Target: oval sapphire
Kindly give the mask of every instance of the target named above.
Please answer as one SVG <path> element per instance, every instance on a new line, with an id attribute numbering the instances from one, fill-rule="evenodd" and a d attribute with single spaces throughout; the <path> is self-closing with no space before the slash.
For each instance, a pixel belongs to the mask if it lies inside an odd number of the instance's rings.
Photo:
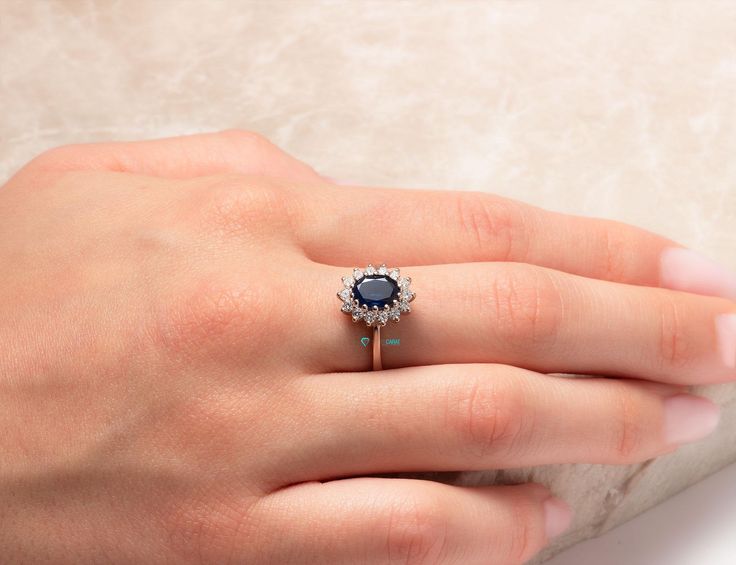
<path id="1" fill-rule="evenodd" d="M 391 306 L 394 300 L 398 300 L 399 294 L 399 287 L 397 283 L 393 278 L 383 275 L 367 275 L 354 285 L 353 290 L 354 297 L 358 300 L 359 305 L 365 305 L 370 309 L 375 306 L 382 310 L 386 304 Z"/>

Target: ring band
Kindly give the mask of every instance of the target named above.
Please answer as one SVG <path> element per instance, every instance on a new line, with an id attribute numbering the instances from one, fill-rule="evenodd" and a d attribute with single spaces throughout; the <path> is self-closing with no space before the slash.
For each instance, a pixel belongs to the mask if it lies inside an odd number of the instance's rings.
<path id="1" fill-rule="evenodd" d="M 381 341 L 381 325 L 376 325 L 373 329 L 372 359 L 372 370 L 382 370 Z"/>
<path id="2" fill-rule="evenodd" d="M 353 269 L 351 274 L 342 277 L 343 288 L 336 295 L 342 302 L 341 311 L 352 317 L 353 322 L 363 321 L 367 327 L 373 328 L 372 363 L 373 370 L 382 370 L 381 337 L 381 329 L 390 320 L 398 324 L 402 316 L 411 312 L 410 302 L 414 300 L 416 294 L 410 289 L 411 277 L 401 276 L 399 268 L 389 268 L 383 263 L 376 268 L 370 263 L 364 270 L 357 267 Z"/>

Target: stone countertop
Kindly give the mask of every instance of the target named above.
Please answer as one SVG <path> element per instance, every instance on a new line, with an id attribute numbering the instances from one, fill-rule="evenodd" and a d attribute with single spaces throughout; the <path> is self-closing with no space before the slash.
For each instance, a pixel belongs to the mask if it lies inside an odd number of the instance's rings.
<path id="1" fill-rule="evenodd" d="M 475 189 L 499 193 L 555 210 L 618 219 L 660 232 L 736 268 L 736 3 L 711 1 L 534 2 L 234 1 L 159 1 L 4 0 L 0 14 L 0 180 L 43 149 L 68 142 L 147 138 L 237 127 L 258 131 L 328 176 L 368 185 Z M 705 391 L 725 407 L 720 432 L 708 440 L 642 466 L 620 467 L 579 465 L 461 476 L 463 482 L 530 479 L 546 482 L 577 509 L 575 527 L 544 555 L 623 521 L 736 459 L 736 386 L 722 386 Z"/>
<path id="2" fill-rule="evenodd" d="M 733 565 L 736 552 L 736 489 L 736 464 L 732 464 L 724 469 L 710 476 L 624 524 L 600 536 L 576 545 L 557 555 L 544 565 Z"/>

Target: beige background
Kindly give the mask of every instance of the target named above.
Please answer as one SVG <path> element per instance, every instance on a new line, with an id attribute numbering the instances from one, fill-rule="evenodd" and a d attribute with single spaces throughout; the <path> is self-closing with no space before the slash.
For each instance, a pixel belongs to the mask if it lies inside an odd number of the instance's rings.
<path id="1" fill-rule="evenodd" d="M 269 2 L 142 0 L 81 1 L 0 0 L 0 179 L 4 179 L 33 155 L 53 145 L 78 141 L 143 138 L 235 127 L 257 130 L 328 175 L 357 183 L 479 189 L 508 195 L 558 210 L 624 220 L 665 234 L 736 267 L 736 3 L 707 1 L 531 2 L 354 2 L 274 1 Z M 530 477 L 548 483 L 577 508 L 576 528 L 556 545 L 560 547 L 626 519 L 736 458 L 736 388 L 722 387 L 707 392 L 726 406 L 722 429 L 716 437 L 644 467 L 569 466 L 501 474 L 499 481 Z M 460 478 L 468 482 L 480 480 L 474 473 Z"/>

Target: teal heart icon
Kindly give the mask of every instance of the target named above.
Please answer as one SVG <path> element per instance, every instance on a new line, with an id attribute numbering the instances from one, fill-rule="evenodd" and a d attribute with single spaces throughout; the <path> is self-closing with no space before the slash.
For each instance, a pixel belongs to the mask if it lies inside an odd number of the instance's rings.
<path id="1" fill-rule="evenodd" d="M 360 341 L 365 348 L 367 346 L 370 340 L 370 338 L 368 337 L 362 337 Z"/>

